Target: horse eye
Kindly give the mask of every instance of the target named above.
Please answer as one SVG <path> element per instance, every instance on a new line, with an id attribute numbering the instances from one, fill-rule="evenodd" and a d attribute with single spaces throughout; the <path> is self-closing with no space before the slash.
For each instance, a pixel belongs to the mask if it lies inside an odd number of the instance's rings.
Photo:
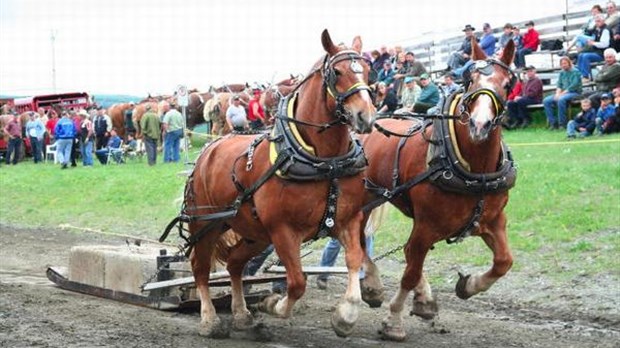
<path id="1" fill-rule="evenodd" d="M 340 76 L 343 74 L 337 69 L 335 68 L 333 69 L 336 76 Z"/>

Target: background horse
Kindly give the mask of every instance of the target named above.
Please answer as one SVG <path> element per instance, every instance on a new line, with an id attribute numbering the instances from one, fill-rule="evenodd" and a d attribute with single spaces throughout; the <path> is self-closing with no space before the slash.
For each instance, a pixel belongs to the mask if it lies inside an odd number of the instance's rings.
<path id="1" fill-rule="evenodd" d="M 249 94 L 244 92 L 239 94 L 233 93 L 225 93 L 217 93 L 210 99 L 206 102 L 203 111 L 203 117 L 206 121 L 210 121 L 212 125 L 212 134 L 220 136 L 230 133 L 231 131 L 226 120 L 226 113 L 231 103 L 231 99 L 234 95 L 238 95 L 240 97 L 241 103 L 246 109 L 247 114 L 247 106 L 251 98 Z"/>
<path id="2" fill-rule="evenodd" d="M 142 117 L 146 111 L 146 105 L 151 105 L 151 110 L 159 115 L 161 113 L 159 109 L 159 102 L 153 101 L 149 101 L 145 102 L 141 102 L 135 106 L 132 115 L 132 119 L 134 126 L 136 130 L 135 139 L 142 139 L 142 133 L 140 125 L 140 121 Z"/>
<path id="3" fill-rule="evenodd" d="M 260 96 L 260 104 L 262 105 L 265 112 L 265 120 L 267 125 L 271 124 L 274 120 L 272 118 L 276 115 L 279 101 L 284 97 L 288 96 L 296 87 L 299 82 L 296 78 L 291 77 L 278 83 L 268 87 Z"/>
<path id="4" fill-rule="evenodd" d="M 206 102 L 212 98 L 213 94 L 209 92 L 203 93 L 193 92 L 189 94 L 187 110 L 186 111 L 187 128 L 192 129 L 196 126 L 205 122 L 205 118 L 203 117 L 203 113 Z"/>
<path id="5" fill-rule="evenodd" d="M 358 230 L 363 216 L 361 210 L 363 186 L 360 168 L 346 177 L 329 170 L 330 178 L 299 182 L 273 175 L 278 167 L 290 174 L 290 167 L 280 167 L 282 159 L 291 160 L 286 151 L 280 152 L 275 160 L 278 166 L 270 165 L 270 146 L 276 146 L 276 140 L 262 136 L 232 134 L 212 143 L 203 150 L 186 185 L 184 207 L 181 217 L 188 216 L 190 234 L 197 239 L 191 257 L 191 263 L 201 301 L 201 333 L 209 335 L 217 333 L 220 321 L 212 304 L 209 292 L 209 273 L 212 254 L 218 251 L 217 243 L 223 230 L 230 228 L 243 237 L 226 259 L 231 279 L 233 327 L 239 329 L 248 328 L 252 323 L 252 315 L 247 309 L 242 289 L 241 274 L 246 263 L 272 243 L 287 272 L 287 296 L 273 295 L 266 299 L 260 308 L 279 317 L 290 317 L 295 304 L 305 291 L 306 281 L 301 269 L 300 244 L 316 236 L 319 229 L 339 239 L 346 249 L 346 259 L 349 270 L 349 283 L 343 301 L 332 315 L 332 325 L 338 335 L 349 335 L 357 318 L 360 295 L 358 273 L 363 257 Z M 274 138 L 294 137 L 306 145 L 305 150 L 294 147 L 298 151 L 310 151 L 305 155 L 325 160 L 337 166 L 340 158 L 347 158 L 355 144 L 349 133 L 349 126 L 360 132 L 370 132 L 374 110 L 366 84 L 369 67 L 360 56 L 362 43 L 358 36 L 353 40 L 353 50 L 335 46 L 326 29 L 322 35 L 322 43 L 327 55 L 317 64 L 299 89 L 295 102 L 290 104 L 289 113 L 282 115 L 282 135 Z M 209 214 L 220 212 L 224 217 L 207 221 Z M 353 162 L 366 165 L 363 155 Z M 338 177 L 337 190 L 333 190 L 335 177 Z M 296 132 L 285 131 L 287 127 L 297 128 Z M 234 209 L 221 211 L 232 204 Z"/>
<path id="6" fill-rule="evenodd" d="M 391 300 L 389 314 L 385 320 L 382 335 L 387 339 L 400 341 L 407 337 L 402 325 L 404 303 L 410 291 L 414 292 L 412 313 L 427 319 L 432 318 L 437 310 L 437 305 L 423 271 L 425 257 L 434 244 L 443 240 L 457 241 L 468 234 L 480 236 L 493 253 L 493 266 L 483 274 L 461 277 L 456 286 L 456 293 L 460 298 L 465 299 L 487 289 L 511 268 L 512 256 L 507 243 L 505 207 L 508 201 L 507 185 L 504 190 L 484 190 L 484 184 L 471 183 L 473 188 L 479 188 L 478 192 L 454 193 L 432 183 L 426 178 L 391 201 L 399 210 L 414 220 L 414 225 L 404 250 L 407 265 L 401 280 L 400 288 Z M 511 41 L 506 47 L 500 61 L 488 60 L 478 44 L 472 41 L 474 65 L 467 75 L 470 83 L 456 110 L 461 110 L 462 121 L 435 120 L 433 124 L 402 143 L 400 138 L 386 136 L 379 132 L 374 132 L 364 140 L 364 146 L 369 162 L 367 179 L 383 188 L 390 188 L 416 179 L 429 170 L 427 154 L 430 146 L 429 139 L 438 144 L 453 141 L 459 160 L 472 176 L 481 176 L 496 172 L 506 161 L 502 142 L 500 121 L 506 96 L 515 76 L 508 67 L 511 63 L 514 55 L 514 46 Z M 400 120 L 380 121 L 381 127 L 405 134 L 414 123 Z M 453 130 L 447 138 L 440 139 L 434 135 L 441 122 L 453 122 Z M 454 173 L 446 170 L 429 178 L 448 179 Z M 371 272 L 367 272 L 367 278 L 376 279 L 375 267 L 367 260 Z M 392 173 L 397 162 L 398 176 L 395 181 Z M 366 198 L 367 202 L 376 199 L 375 195 L 369 194 Z"/>
<path id="7" fill-rule="evenodd" d="M 111 120 L 114 128 L 117 132 L 117 133 L 121 138 L 126 139 L 126 128 L 125 111 L 133 107 L 133 104 L 127 103 L 117 103 L 119 104 L 114 104 L 107 109 L 107 113 Z"/>

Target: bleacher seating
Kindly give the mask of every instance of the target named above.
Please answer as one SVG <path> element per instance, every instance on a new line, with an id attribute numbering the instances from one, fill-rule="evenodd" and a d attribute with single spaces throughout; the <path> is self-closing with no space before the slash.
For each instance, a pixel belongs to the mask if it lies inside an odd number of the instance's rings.
<path id="1" fill-rule="evenodd" d="M 416 60 L 422 62 L 433 77 L 437 79 L 446 68 L 449 55 L 460 47 L 464 36 L 459 31 L 456 36 L 445 37 L 435 40 L 428 40 L 404 47 L 405 51 L 415 52 Z M 591 15 L 589 8 L 588 9 L 565 14 L 533 19 L 541 41 L 560 39 L 566 48 L 568 42 L 576 35 L 580 33 L 583 25 L 587 22 Z M 537 69 L 538 76 L 543 82 L 543 91 L 545 96 L 554 92 L 560 71 L 558 51 L 539 50 L 526 56 L 526 65 L 534 65 Z M 536 118 L 544 117 L 543 104 L 535 104 L 527 108 L 531 110 L 537 110 L 538 115 L 532 115 Z M 498 39 L 504 29 L 498 24 L 493 32 Z M 528 20 L 511 23 L 523 29 Z M 593 84 L 584 85 L 584 91 L 590 91 L 595 88 Z M 576 98 L 572 105 L 578 108 L 580 98 Z M 431 37 L 430 33 L 425 33 L 423 37 Z M 481 37 L 481 31 L 477 31 L 476 35 Z M 601 65 L 598 62 L 595 66 Z"/>

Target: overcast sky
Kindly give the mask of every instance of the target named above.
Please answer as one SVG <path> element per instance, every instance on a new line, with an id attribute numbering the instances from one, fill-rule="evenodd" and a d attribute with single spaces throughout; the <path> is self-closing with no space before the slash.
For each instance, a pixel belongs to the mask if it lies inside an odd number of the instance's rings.
<path id="1" fill-rule="evenodd" d="M 381 45 L 412 44 L 413 39 L 431 31 L 452 30 L 457 35 L 466 23 L 480 29 L 485 21 L 498 28 L 508 21 L 522 21 L 565 12 L 566 0 L 522 0 L 501 2 L 497 0 L 377 1 L 324 0 L 298 1 L 292 0 L 228 1 L 141 0 L 1 0 L 0 5 L 0 94 L 27 95 L 52 92 L 52 56 L 55 56 L 57 92 L 82 91 L 93 93 L 145 95 L 149 94 L 171 94 L 179 83 L 202 90 L 222 82 L 233 83 L 279 80 L 291 73 L 306 73 L 310 67 L 323 53 L 320 38 L 321 31 L 327 27 L 334 41 L 349 44 L 355 35 L 361 35 L 365 50 L 375 49 Z M 56 37 L 52 46 L 51 33 Z M 586 0 L 570 0 L 578 3 Z"/>

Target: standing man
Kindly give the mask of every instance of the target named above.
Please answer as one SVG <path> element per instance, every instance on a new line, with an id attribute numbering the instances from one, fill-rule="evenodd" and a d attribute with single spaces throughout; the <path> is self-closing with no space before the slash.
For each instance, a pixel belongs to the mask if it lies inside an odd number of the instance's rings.
<path id="1" fill-rule="evenodd" d="M 555 93 L 544 98 L 543 103 L 545 112 L 549 125 L 549 130 L 566 129 L 567 121 L 567 110 L 571 99 L 579 95 L 582 90 L 582 86 L 581 75 L 579 71 L 573 67 L 572 61 L 568 57 L 564 56 L 560 60 L 561 71 L 558 78 L 557 87 Z M 558 109 L 556 118 L 554 110 L 555 106 Z"/>
<path id="2" fill-rule="evenodd" d="M 11 162 L 11 154 L 13 157 L 13 165 L 16 165 L 18 162 L 22 140 L 22 128 L 17 114 L 14 112 L 11 118 L 4 128 L 4 133 L 8 135 L 9 139 L 5 162 L 8 166 Z"/>
<path id="3" fill-rule="evenodd" d="M 164 143 L 164 163 L 173 162 L 179 162 L 180 156 L 180 140 L 183 136 L 183 126 L 184 122 L 182 114 L 177 110 L 171 107 L 168 102 L 162 102 L 162 110 L 164 114 L 162 124 Z"/>
<path id="4" fill-rule="evenodd" d="M 156 164 L 157 152 L 157 143 L 160 136 L 160 122 L 159 118 L 155 112 L 151 110 L 151 105 L 147 103 L 145 106 L 145 113 L 142 117 L 140 121 L 140 127 L 141 127 L 144 139 L 145 150 L 147 155 L 148 165 L 152 166 Z"/>
<path id="5" fill-rule="evenodd" d="M 244 108 L 240 104 L 240 98 L 237 94 L 232 97 L 232 105 L 229 106 L 226 113 L 226 121 L 230 129 L 238 132 L 242 132 L 246 129 L 247 123 L 246 113 Z"/>
<path id="6" fill-rule="evenodd" d="M 105 109 L 101 106 L 97 106 L 97 114 L 94 120 L 94 124 L 95 136 L 96 142 L 95 143 L 96 151 L 106 146 L 110 135 L 110 132 L 112 128 L 112 124 L 111 120 L 107 114 L 105 114 Z"/>
<path id="7" fill-rule="evenodd" d="M 39 117 L 37 113 L 31 112 L 29 115 L 29 120 L 26 125 L 26 133 L 30 140 L 31 148 L 35 165 L 36 164 L 42 162 L 42 148 L 44 137 L 45 132 L 45 128 Z"/>
<path id="8" fill-rule="evenodd" d="M 248 107 L 248 118 L 250 129 L 254 130 L 258 130 L 264 127 L 265 116 L 263 108 L 260 102 L 261 91 L 257 87 L 253 91 L 253 97 L 250 101 Z"/>
<path id="9" fill-rule="evenodd" d="M 54 131 L 56 139 L 57 151 L 58 158 L 61 165 L 61 169 L 67 169 L 70 160 L 74 139 L 77 133 L 72 119 L 69 118 L 69 114 L 63 110 L 61 119 L 57 123 Z"/>
<path id="10" fill-rule="evenodd" d="M 508 129 L 517 127 L 526 128 L 531 124 L 531 119 L 527 110 L 527 105 L 537 104 L 541 103 L 543 94 L 543 86 L 542 81 L 537 77 L 535 67 L 530 65 L 531 66 L 526 67 L 526 80 L 524 84 L 520 95 L 515 97 L 514 101 L 508 101 L 507 105 L 509 121 Z"/>

